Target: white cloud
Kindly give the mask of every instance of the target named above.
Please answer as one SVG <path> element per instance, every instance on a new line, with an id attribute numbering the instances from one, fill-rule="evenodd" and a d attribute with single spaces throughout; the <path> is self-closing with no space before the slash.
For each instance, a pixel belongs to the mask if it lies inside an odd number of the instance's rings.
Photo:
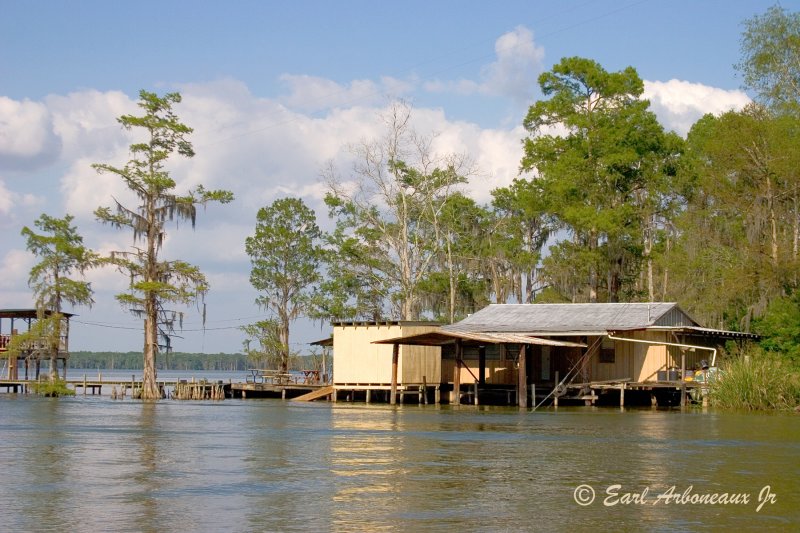
<path id="1" fill-rule="evenodd" d="M 716 115 L 732 110 L 740 110 L 750 102 L 750 98 L 741 90 L 727 90 L 681 80 L 673 79 L 665 82 L 644 80 L 645 85 L 643 97 L 650 100 L 651 108 L 665 127 L 685 136 L 695 122 L 705 114 L 710 113 Z"/>
<path id="2" fill-rule="evenodd" d="M 236 198 L 233 204 L 201 207 L 194 232 L 183 222 L 178 229 L 170 225 L 163 259 L 181 258 L 199 266 L 213 283 L 212 292 L 217 308 L 236 313 L 239 299 L 251 307 L 253 295 L 248 283 L 249 261 L 244 251 L 244 239 L 254 231 L 256 210 L 286 195 L 301 196 L 317 213 L 321 227 L 330 227 L 322 200 L 326 189 L 319 177 L 326 162 L 333 160 L 345 176 L 353 164 L 348 145 L 376 138 L 385 133 L 381 116 L 386 110 L 382 96 L 379 105 L 344 106 L 332 109 L 319 116 L 285 107 L 280 100 L 254 96 L 241 81 L 231 79 L 180 86 L 183 101 L 174 108 L 181 121 L 193 128 L 194 159 L 172 158 L 168 165 L 180 193 L 197 184 L 234 191 Z M 1 237 L 5 250 L 25 248 L 18 233 L 22 224 L 6 216 L 24 202 L 44 201 L 40 194 L 48 194 L 46 212 L 70 212 L 87 246 L 104 253 L 114 250 L 131 250 L 132 234 L 96 223 L 92 212 L 99 206 L 113 206 L 113 197 L 132 209 L 139 203 L 116 175 L 99 175 L 89 166 L 93 163 L 125 164 L 129 157 L 128 145 L 138 133 L 122 130 L 115 117 L 137 111 L 134 98 L 115 92 L 85 91 L 64 96 L 50 95 L 42 103 L 65 147 L 57 164 L 35 174 L 36 181 L 15 182 L 12 193 L 0 179 L 0 220 L 12 227 Z M 481 168 L 469 189 L 479 201 L 488 201 L 491 188 L 511 183 L 519 163 L 522 128 L 486 130 L 473 123 L 449 121 L 443 110 L 416 107 L 413 114 L 414 126 L 421 134 L 439 133 L 433 148 L 441 154 L 460 152 L 469 154 Z M 96 306 L 78 311 L 86 321 L 121 322 L 131 320 L 112 299 L 114 294 L 124 291 L 129 279 L 112 268 L 93 270 L 87 276 L 96 292 Z M 26 265 L 21 275 L 4 275 L 3 302 L 13 289 L 28 299 Z M 15 217 L 30 225 L 37 214 L 27 213 Z M 395 84 L 404 89 L 404 81 L 381 80 L 381 86 Z M 10 273 L 12 258 L 6 260 L 0 275 Z M 221 349 L 236 349 L 238 341 L 231 345 Z"/>
<path id="3" fill-rule="evenodd" d="M 27 100 L 17 101 L 0 95 L 0 169 L 21 170 L 37 169 L 48 164 L 57 158 L 60 150 L 60 142 L 53 130 L 52 117 L 47 107 L 43 103 Z"/>
<path id="4" fill-rule="evenodd" d="M 10 249 L 5 254 L 0 261 L 0 287 L 3 291 L 3 301 L 0 307 L 12 307 L 16 305 L 27 305 L 31 299 L 30 293 L 27 289 L 27 282 L 30 270 L 34 263 L 34 257 L 29 252 L 19 249 Z M 12 301 L 6 301 L 7 298 Z"/>
<path id="5" fill-rule="evenodd" d="M 18 218 L 16 212 L 21 211 L 28 215 L 32 209 L 40 206 L 45 202 L 44 198 L 32 193 L 18 193 L 11 190 L 7 187 L 3 179 L 0 179 L 0 215 L 4 215 L 0 222 L 0 229 L 11 227 L 17 223 Z"/>
<path id="6" fill-rule="evenodd" d="M 508 96 L 519 102 L 525 102 L 530 100 L 536 85 L 537 76 L 542 67 L 542 63 L 544 56 L 544 48 L 536 45 L 533 38 L 533 32 L 522 26 L 518 26 L 514 31 L 505 34 L 498 39 L 495 44 L 496 61 L 484 68 L 483 74 L 484 78 L 483 91 L 487 93 Z"/>
<path id="7" fill-rule="evenodd" d="M 295 110 L 312 113 L 328 109 L 376 104 L 389 98 L 398 98 L 410 92 L 414 83 L 389 77 L 383 77 L 378 84 L 371 80 L 353 80 L 349 84 L 343 85 L 328 79 L 305 75 L 282 74 L 279 78 L 289 90 L 289 94 L 281 98 L 280 102 Z"/>
<path id="8" fill-rule="evenodd" d="M 134 134 L 123 129 L 116 119 L 121 115 L 134 113 L 138 110 L 135 101 L 120 91 L 99 92 L 94 89 L 65 95 L 50 95 L 45 98 L 45 103 L 52 116 L 53 128 L 63 145 L 62 158 L 70 162 L 77 157 L 88 157 L 94 162 L 108 158 L 110 153 L 118 152 L 122 148 L 127 154 L 127 147 L 133 140 Z"/>
<path id="9" fill-rule="evenodd" d="M 519 26 L 512 31 L 504 34 L 495 41 L 495 60 L 481 69 L 481 82 L 465 79 L 448 81 L 432 80 L 424 84 L 424 88 L 431 92 L 454 92 L 458 94 L 468 94 L 479 93 L 488 95 L 509 97 L 520 105 L 531 101 L 537 85 L 537 76 L 541 72 L 545 53 L 543 47 L 536 45 L 532 31 L 523 26 Z"/>
<path id="10" fill-rule="evenodd" d="M 12 196 L 12 192 L 7 189 L 3 181 L 0 181 L 0 214 L 6 215 L 10 215 L 14 202 Z"/>

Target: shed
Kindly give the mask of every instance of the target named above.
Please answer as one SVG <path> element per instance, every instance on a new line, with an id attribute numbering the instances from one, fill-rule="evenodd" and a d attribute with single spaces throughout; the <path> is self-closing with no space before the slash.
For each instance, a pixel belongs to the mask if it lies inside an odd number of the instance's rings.
<path id="1" fill-rule="evenodd" d="M 414 321 L 379 321 L 374 322 L 333 322 L 333 383 L 335 387 L 348 389 L 389 388 L 392 380 L 392 364 L 393 348 L 389 345 L 378 345 L 373 342 L 393 338 L 410 336 L 438 330 L 441 325 L 436 322 Z M 440 382 L 442 376 L 440 350 L 439 346 L 425 346 L 403 345 L 399 347 L 397 368 L 398 384 L 404 386 Z"/>

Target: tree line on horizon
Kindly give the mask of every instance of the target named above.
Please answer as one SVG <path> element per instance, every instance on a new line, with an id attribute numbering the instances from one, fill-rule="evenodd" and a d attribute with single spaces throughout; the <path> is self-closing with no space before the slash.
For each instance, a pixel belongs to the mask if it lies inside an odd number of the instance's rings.
<path id="1" fill-rule="evenodd" d="M 469 154 L 437 154 L 433 137 L 413 130 L 411 107 L 397 102 L 384 117 L 384 135 L 351 146 L 353 167 L 342 170 L 331 163 L 324 169 L 325 201 L 334 229 L 321 232 L 314 212 L 299 198 L 282 198 L 259 210 L 254 233 L 243 243 L 251 261 L 251 284 L 260 292 L 257 302 L 272 318 L 244 327 L 246 356 L 288 369 L 290 325 L 301 316 L 323 321 L 345 320 L 432 319 L 451 323 L 491 303 L 676 301 L 699 322 L 711 327 L 759 332 L 765 346 L 800 364 L 800 185 L 800 16 L 777 6 L 744 22 L 739 71 L 757 99 L 744 109 L 701 118 L 684 138 L 665 130 L 642 97 L 643 83 L 633 66 L 611 73 L 590 58 L 566 57 L 538 78 L 543 97 L 525 115 L 519 176 L 508 186 L 493 190 L 490 203 L 481 205 L 464 193 L 466 183 L 482 177 Z M 112 264 L 131 278 L 130 290 L 117 299 L 145 322 L 144 368 L 154 387 L 144 397 L 155 397 L 155 354 L 183 317 L 165 305 L 198 302 L 209 288 L 203 273 L 191 264 L 158 258 L 168 220 L 195 220 L 197 205 L 234 199 L 229 191 L 207 191 L 201 186 L 180 197 L 164 165 L 172 154 L 191 157 L 190 128 L 180 123 L 171 107 L 181 99 L 175 92 L 162 97 L 141 91 L 142 117 L 120 116 L 122 127 L 145 129 L 149 141 L 131 146 L 133 159 L 123 168 L 95 164 L 97 171 L 118 175 L 143 203 L 138 208 L 97 209 L 99 221 L 130 231 L 141 247 L 92 260 L 94 264 Z"/>
<path id="2" fill-rule="evenodd" d="M 258 367 L 259 361 L 250 359 L 246 353 L 213 353 L 172 352 L 167 354 L 160 354 L 157 370 L 190 371 L 232 371 L 246 373 L 248 369 Z M 68 361 L 68 369 L 101 370 L 142 370 L 142 351 L 115 352 L 107 351 L 71 351 Z M 311 369 L 321 369 L 321 358 L 316 355 L 307 355 L 294 357 L 290 362 L 290 370 Z"/>

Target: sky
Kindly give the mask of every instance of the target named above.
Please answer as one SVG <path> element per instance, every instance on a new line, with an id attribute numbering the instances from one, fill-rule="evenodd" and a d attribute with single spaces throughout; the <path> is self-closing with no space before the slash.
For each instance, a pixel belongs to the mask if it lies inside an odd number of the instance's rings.
<path id="1" fill-rule="evenodd" d="M 0 215 L 0 308 L 32 307 L 34 301 L 26 281 L 34 260 L 19 232 L 44 213 L 60 217 L 70 213 L 87 246 L 101 253 L 131 248 L 132 234 L 100 225 L 92 214 L 98 206 L 111 206 L 115 197 L 136 206 L 120 181 L 92 170 L 92 163 L 125 164 L 137 133 L 122 130 L 115 118 L 136 111 L 138 91 L 180 92 L 184 100 L 174 108 L 182 122 L 195 129 L 191 136 L 196 154 L 193 159 L 174 158 L 168 167 L 180 193 L 202 183 L 206 188 L 232 190 L 235 202 L 200 209 L 196 228 L 169 226 L 162 257 L 184 259 L 200 267 L 210 280 L 205 328 L 195 305 L 185 310 L 184 327 L 172 344 L 177 351 L 215 353 L 241 351 L 244 336 L 238 327 L 267 316 L 254 303 L 257 293 L 249 284 L 250 265 L 243 240 L 254 232 L 257 210 L 284 196 L 299 196 L 316 211 L 320 227 L 331 228 L 323 202 L 322 168 L 332 160 L 345 175 L 353 159 L 348 146 L 381 136 L 383 113 L 399 98 L 413 105 L 413 127 L 422 134 L 436 135 L 434 149 L 440 154 L 467 153 L 479 170 L 464 190 L 482 204 L 489 201 L 492 189 L 510 184 L 517 175 L 526 133 L 521 124 L 528 107 L 542 96 L 536 78 L 566 56 L 593 58 L 611 72 L 634 66 L 645 83 L 645 96 L 664 127 L 684 136 L 699 116 L 742 108 L 751 100 L 734 65 L 739 61 L 742 22 L 775 4 L 756 0 L 604 0 L 504 1 L 438 0 L 391 2 L 352 0 L 295 2 L 175 0 L 125 2 L 49 0 L 0 0 Z M 139 351 L 143 342 L 141 322 L 119 306 L 113 296 L 126 290 L 128 278 L 109 267 L 87 273 L 95 293 L 93 307 L 72 309 L 71 350 Z M 292 349 L 307 353 L 308 343 L 328 336 L 330 325 L 302 321 L 292 329 Z M 800 0 L 780 2 L 789 11 L 800 11 Z"/>

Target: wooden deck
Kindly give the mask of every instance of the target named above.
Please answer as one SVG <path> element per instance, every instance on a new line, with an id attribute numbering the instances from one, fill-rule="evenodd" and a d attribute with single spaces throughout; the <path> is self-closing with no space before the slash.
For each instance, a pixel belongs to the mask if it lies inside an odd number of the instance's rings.
<path id="1" fill-rule="evenodd" d="M 658 381 L 634 382 L 629 379 L 620 379 L 618 380 L 597 381 L 582 383 L 574 383 L 565 385 L 563 394 L 553 395 L 553 405 L 558 406 L 560 402 L 582 402 L 586 405 L 593 405 L 608 398 L 614 394 L 618 394 L 619 407 L 624 407 L 626 403 L 626 393 L 636 395 L 640 401 L 642 397 L 649 397 L 651 406 L 666 405 L 675 405 L 674 401 L 677 397 L 677 405 L 687 405 L 690 401 L 689 396 L 693 391 L 702 392 L 707 391 L 708 383 L 693 381 Z M 708 399 L 706 395 L 702 393 L 704 403 Z"/>
<path id="2" fill-rule="evenodd" d="M 231 390 L 233 397 L 249 398 L 258 397 L 279 397 L 283 399 L 292 398 L 303 395 L 327 386 L 324 384 L 307 384 L 290 382 L 288 383 L 262 382 L 256 383 L 249 381 L 242 383 L 240 382 L 231 384 Z"/>

